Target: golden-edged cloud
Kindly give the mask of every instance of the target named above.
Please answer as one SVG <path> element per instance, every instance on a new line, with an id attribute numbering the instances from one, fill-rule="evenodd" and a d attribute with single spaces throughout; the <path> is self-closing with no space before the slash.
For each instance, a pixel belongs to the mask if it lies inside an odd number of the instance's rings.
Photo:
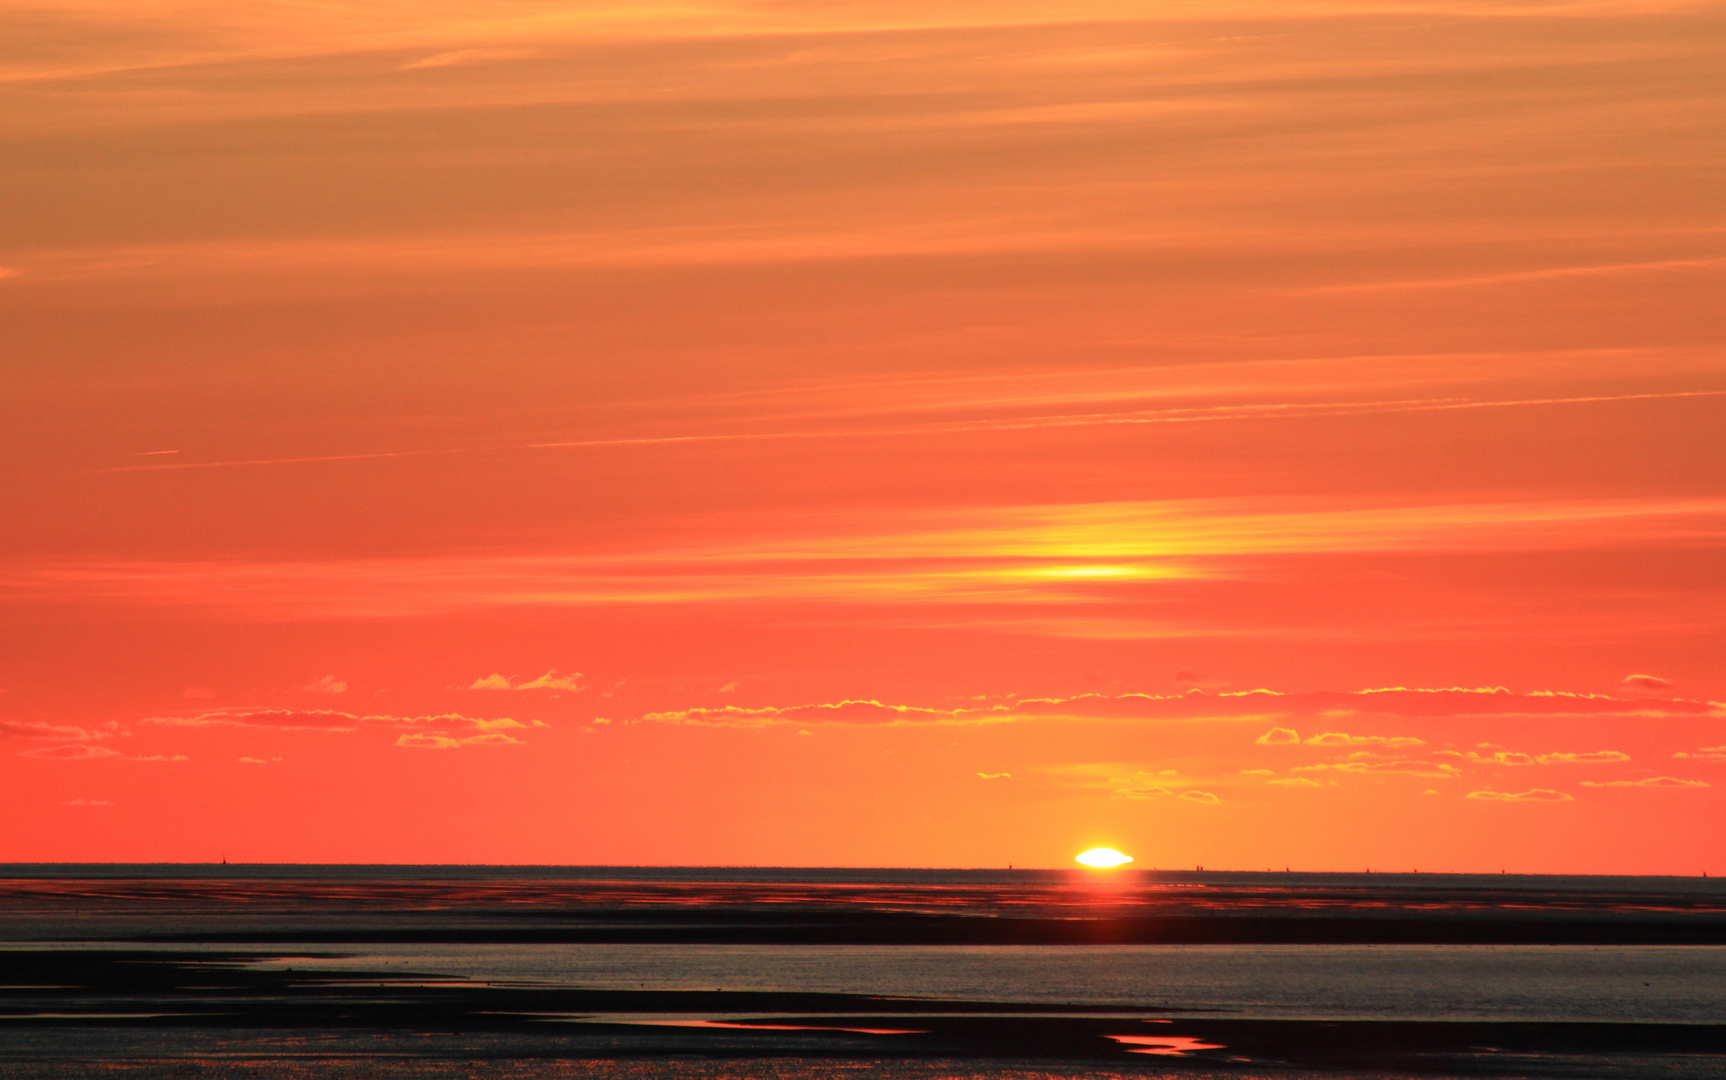
<path id="1" fill-rule="evenodd" d="M 395 745 L 403 748 L 446 749 L 474 746 L 522 744 L 523 740 L 510 733 L 548 726 L 543 721 L 474 717 L 452 712 L 412 716 L 385 714 L 366 715 L 328 710 L 262 709 L 234 709 L 179 716 L 145 717 L 140 723 L 178 728 L 234 727 L 286 731 L 352 734 L 364 730 L 399 731 Z"/>
<path id="2" fill-rule="evenodd" d="M 959 704 L 947 707 L 896 704 L 857 699 L 786 706 L 703 706 L 645 713 L 640 719 L 649 722 L 749 727 L 786 723 L 905 724 L 916 723 L 990 723 L 1039 720 L 1173 720 L 1260 721 L 1309 717 L 1320 720 L 1339 711 L 1384 720 L 1438 720 L 1450 717 L 1489 718 L 1543 717 L 1652 718 L 1726 717 L 1726 708 L 1717 703 L 1539 691 L 1518 693 L 1497 687 L 1473 690 L 1401 688 L 1340 692 L 1283 693 L 1266 689 L 1216 693 L 1196 690 L 1175 694 L 1085 694 L 1055 698 L 1020 697 L 986 704 Z M 1329 732 L 1303 740 L 1293 727 L 1273 726 L 1254 740 L 1260 746 L 1312 746 L 1321 749 L 1367 748 L 1402 750 L 1426 744 L 1420 737 L 1365 735 Z M 1439 750 L 1433 752 L 1479 764 L 1611 764 L 1630 760 L 1617 750 L 1530 753 Z"/>
<path id="3" fill-rule="evenodd" d="M 22 752 L 20 756 L 46 760 L 67 761 L 116 760 L 139 762 L 155 762 L 178 763 L 190 760 L 189 756 L 182 754 L 163 754 L 127 755 L 109 747 L 89 744 L 69 744 L 53 747 L 46 747 Z"/>
<path id="4" fill-rule="evenodd" d="M 109 738 L 113 735 L 112 731 L 41 721 L 0 720 L 0 737 L 64 740 L 84 742 Z"/>
<path id="5" fill-rule="evenodd" d="M 70 761 L 75 760 L 86 760 L 122 757 L 120 752 L 104 746 L 97 746 L 86 744 L 71 744 L 56 747 L 40 748 L 23 752 L 23 756 L 41 759 Z"/>
<path id="6" fill-rule="evenodd" d="M 1667 776 L 1657 776 L 1636 780 L 1594 781 L 1582 781 L 1582 786 L 1597 788 L 1648 788 L 1681 789 L 1706 788 L 1712 786 L 1704 781 L 1692 779 L 1684 779 Z"/>
<path id="7" fill-rule="evenodd" d="M 1408 736 L 1355 735 L 1338 732 L 1326 732 L 1304 739 L 1304 745 L 1323 747 L 1377 746 L 1396 749 L 1425 745 L 1425 740 L 1416 737 Z"/>
<path id="8" fill-rule="evenodd" d="M 524 745 L 523 741 L 501 733 L 492 733 L 473 735 L 454 735 L 438 732 L 411 732 L 401 734 L 394 743 L 397 747 L 434 750 L 453 749 L 470 746 L 505 746 Z"/>
<path id="9" fill-rule="evenodd" d="M 1151 785 L 1135 785 L 1115 789 L 1112 793 L 1113 797 L 1122 799 L 1135 800 L 1142 800 L 1162 796 L 1169 796 L 1172 792 L 1166 787 Z"/>
<path id="10" fill-rule="evenodd" d="M 156 716 L 143 718 L 142 723 L 178 727 L 249 727 L 298 730 L 356 731 L 363 727 L 407 728 L 433 726 L 464 728 L 485 731 L 527 728 L 531 726 L 545 726 L 541 721 L 522 722 L 511 718 L 488 719 L 449 713 L 408 716 L 385 714 L 357 714 L 332 710 L 268 709 L 234 709 L 213 711 L 181 716 Z"/>
<path id="11" fill-rule="evenodd" d="M 1658 691 L 1670 689 L 1673 685 L 1669 680 L 1653 675 L 1633 673 L 1624 677 L 1621 681 L 1622 686 L 1641 690 Z"/>
<path id="12" fill-rule="evenodd" d="M 1715 762 L 1726 761 L 1726 746 L 1702 747 L 1695 751 L 1678 751 L 1673 754 L 1673 758 Z"/>
<path id="13" fill-rule="evenodd" d="M 1451 779 L 1459 775 L 1458 767 L 1445 763 L 1415 759 L 1379 758 L 1375 755 L 1355 754 L 1343 760 L 1294 767 L 1291 771 L 1346 774 L 1362 776 L 1405 776 L 1435 779 Z"/>
<path id="14" fill-rule="evenodd" d="M 560 674 L 554 669 L 532 679 L 520 679 L 495 673 L 475 679 L 467 688 L 474 690 L 501 690 L 530 691 L 535 690 L 580 691 L 588 689 L 588 685 L 580 672 Z"/>

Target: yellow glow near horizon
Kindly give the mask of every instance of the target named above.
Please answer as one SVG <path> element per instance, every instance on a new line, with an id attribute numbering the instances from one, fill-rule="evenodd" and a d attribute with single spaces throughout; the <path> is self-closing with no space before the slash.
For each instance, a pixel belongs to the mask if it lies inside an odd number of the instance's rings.
<path id="1" fill-rule="evenodd" d="M 1088 867 L 1104 869 L 1117 867 L 1133 862 L 1133 858 L 1111 848 L 1094 848 L 1081 853 L 1075 857 L 1075 861 Z"/>

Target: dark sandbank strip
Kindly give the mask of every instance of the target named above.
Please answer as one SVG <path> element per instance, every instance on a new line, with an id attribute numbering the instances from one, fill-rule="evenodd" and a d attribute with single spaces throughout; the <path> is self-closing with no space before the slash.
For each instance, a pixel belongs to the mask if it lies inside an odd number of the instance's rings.
<path id="1" fill-rule="evenodd" d="M 1219 880 L 1178 882 L 1149 878 L 980 881 L 967 874 L 952 880 L 778 881 L 603 880 L 587 876 L 408 878 L 351 871 L 341 877 L 217 876 L 205 869 L 191 876 L 79 877 L 56 874 L 0 878 L 0 939 L 275 945 L 316 943 L 920 945 L 1321 944 L 1726 945 L 1726 894 L 1715 881 L 1562 879 L 1510 882 L 1491 876 L 1462 879 L 1349 876 L 1317 884 L 1273 883 L 1277 875 L 1217 875 Z"/>
<path id="2" fill-rule="evenodd" d="M 327 926 L 271 930 L 199 930 L 127 934 L 123 940 L 140 942 L 275 945 L 310 944 L 575 944 L 962 945 L 1018 945 L 1235 944 L 1258 945 L 1312 944 L 1579 945 L 1726 945 L 1726 920 L 1450 917 L 1176 916 L 1107 919 L 860 915 L 841 918 L 801 919 L 790 913 L 617 913 L 588 913 L 560 925 L 472 925 L 472 916 L 461 918 L 462 925 L 377 926 L 357 928 L 333 921 Z"/>

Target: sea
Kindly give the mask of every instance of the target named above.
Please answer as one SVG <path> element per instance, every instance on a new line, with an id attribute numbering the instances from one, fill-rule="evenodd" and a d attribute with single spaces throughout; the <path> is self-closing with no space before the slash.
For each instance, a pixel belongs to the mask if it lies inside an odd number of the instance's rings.
<path id="1" fill-rule="evenodd" d="M 727 995 L 847 995 L 881 999 L 986 1003 L 1028 1023 L 1061 1021 L 1078 1009 L 1216 1031 L 1304 1033 L 1450 1030 L 1546 1033 L 1535 1051 L 1476 1046 L 1424 1056 L 1230 1056 L 1195 1037 L 1141 1061 L 1089 1061 L 1066 1054 L 900 1053 L 860 1026 L 824 1043 L 701 1044 L 579 1043 L 564 1056 L 517 1036 L 407 1039 L 388 1025 L 236 1029 L 153 1026 L 144 990 L 121 1009 L 90 993 L 71 1006 L 31 985 L 0 985 L 0 1076 L 26 1078 L 84 1075 L 303 1077 L 586 1077 L 653 1080 L 689 1077 L 1026 1079 L 1069 1076 L 1520 1075 L 1592 1077 L 1726 1077 L 1726 1041 L 1710 1053 L 1707 1033 L 1726 1029 L 1726 912 L 1726 881 L 1697 877 L 1158 871 L 807 869 L 718 867 L 38 865 L 0 866 L 0 957 L 122 958 L 135 966 L 154 956 L 243 969 L 259 979 L 395 993 L 406 987 L 456 985 L 501 993 L 609 992 L 634 995 L 596 1013 L 556 1013 L 564 1021 L 657 1031 L 748 1022 L 805 1032 L 809 1008 L 726 1007 Z M 1484 920 L 1691 928 L 1700 936 L 1685 943 L 1218 943 L 980 944 L 568 939 L 568 928 L 620 927 L 639 938 L 643 927 L 758 927 L 788 917 L 823 919 L 836 912 L 857 919 L 1033 920 L 1106 924 L 1124 912 L 1213 922 L 1238 917 L 1395 920 L 1465 926 Z M 1600 1031 L 1636 1032 L 1634 1051 L 1595 1051 L 1581 1045 Z M 638 1011 L 629 1003 L 646 993 L 713 996 Z M 1660 1031 L 1686 1035 L 1685 1047 L 1662 1053 Z M 1581 1032 L 1575 1054 L 1563 1045 L 1566 1031 Z"/>

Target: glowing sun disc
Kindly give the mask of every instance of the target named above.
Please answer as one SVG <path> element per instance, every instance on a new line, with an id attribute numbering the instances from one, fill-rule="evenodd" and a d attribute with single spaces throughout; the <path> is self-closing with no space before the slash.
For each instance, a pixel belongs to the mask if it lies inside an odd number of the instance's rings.
<path id="1" fill-rule="evenodd" d="M 1076 856 L 1075 861 L 1083 865 L 1094 868 L 1109 868 L 1121 866 L 1134 861 L 1131 857 L 1113 849 L 1105 848 L 1094 848 L 1086 851 Z"/>

